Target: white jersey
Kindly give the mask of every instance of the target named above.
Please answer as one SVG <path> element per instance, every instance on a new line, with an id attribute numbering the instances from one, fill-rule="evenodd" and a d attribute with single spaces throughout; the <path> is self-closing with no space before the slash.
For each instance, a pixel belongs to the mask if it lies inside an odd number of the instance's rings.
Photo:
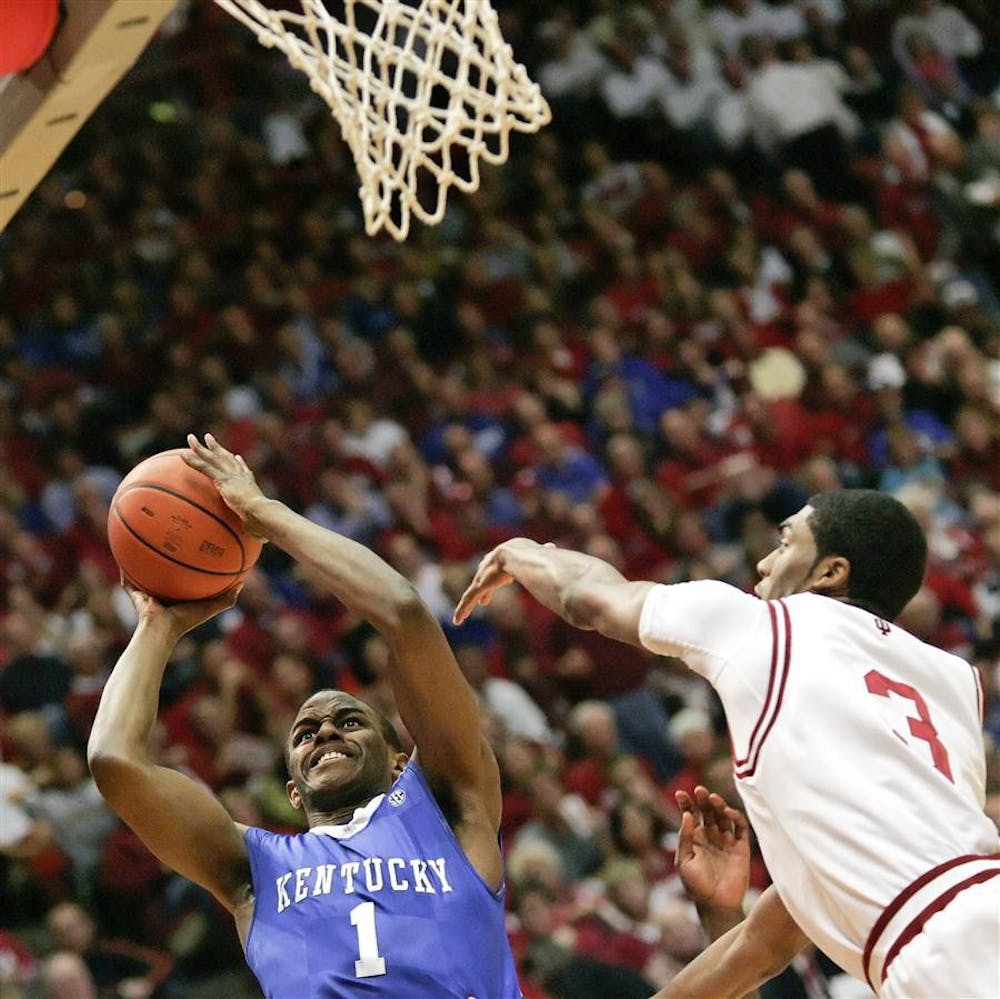
<path id="1" fill-rule="evenodd" d="M 985 812 L 985 757 L 981 731 L 982 691 L 977 673 L 967 662 L 928 645 L 869 612 L 828 597 L 805 593 L 766 602 L 721 582 L 703 581 L 652 588 L 646 599 L 638 628 L 641 641 L 652 652 L 679 657 L 714 686 L 726 711 L 740 791 L 776 889 L 800 928 L 841 967 L 879 989 L 890 963 L 932 915 L 947 905 L 962 889 L 1000 874 L 1000 836 Z"/>

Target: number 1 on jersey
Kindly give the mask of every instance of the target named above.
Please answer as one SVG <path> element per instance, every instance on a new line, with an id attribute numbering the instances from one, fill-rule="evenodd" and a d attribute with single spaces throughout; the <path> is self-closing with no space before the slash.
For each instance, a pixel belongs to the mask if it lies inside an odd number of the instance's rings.
<path id="1" fill-rule="evenodd" d="M 378 952 L 378 942 L 375 923 L 375 902 L 367 901 L 355 906 L 350 912 L 351 925 L 357 928 L 359 959 L 355 961 L 355 969 L 356 977 L 361 978 L 380 976 L 386 974 L 386 961 Z"/>
<path id="2" fill-rule="evenodd" d="M 925 700 L 918 690 L 910 685 L 888 678 L 876 670 L 871 670 L 865 676 L 865 681 L 868 691 L 874 695 L 888 698 L 891 693 L 913 702 L 918 717 L 906 716 L 911 736 L 927 743 L 930 748 L 934 767 L 954 784 L 948 752 L 945 746 L 938 737 L 936 729 L 931 719 Z"/>

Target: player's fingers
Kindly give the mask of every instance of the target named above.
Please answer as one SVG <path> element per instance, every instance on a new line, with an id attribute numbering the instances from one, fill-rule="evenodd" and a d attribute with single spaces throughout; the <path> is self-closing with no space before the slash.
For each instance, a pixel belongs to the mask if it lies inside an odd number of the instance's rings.
<path id="1" fill-rule="evenodd" d="M 711 795 L 704 789 L 700 787 L 696 789 L 696 794 L 703 824 L 706 828 L 713 831 L 717 829 L 719 816 Z M 700 795 L 701 790 L 706 792 Z"/>
<path id="2" fill-rule="evenodd" d="M 727 812 L 733 824 L 734 830 L 734 836 L 737 841 L 741 841 L 747 839 L 749 834 L 749 827 L 745 816 L 738 810 L 731 807 L 727 807 Z"/>
<path id="3" fill-rule="evenodd" d="M 706 787 L 702 785 L 697 785 L 694 790 L 694 794 L 695 798 L 700 804 L 708 799 L 710 793 Z"/>
<path id="4" fill-rule="evenodd" d="M 190 450 L 190 455 L 181 455 L 191 465 L 190 457 L 194 457 L 198 462 L 203 460 L 205 449 L 203 445 L 193 433 L 189 433 L 186 438 L 188 446 Z"/>
<path id="5" fill-rule="evenodd" d="M 482 595 L 474 580 L 461 596 L 457 605 L 453 616 L 453 620 L 456 625 L 462 624 L 468 617 L 473 609 L 479 602 Z"/>
<path id="6" fill-rule="evenodd" d="M 713 816 L 714 822 L 720 832 L 727 833 L 733 833 L 732 822 L 727 813 L 727 805 L 722 796 L 716 793 L 711 793 L 709 797 L 709 802 L 710 810 Z"/>
<path id="7" fill-rule="evenodd" d="M 675 867 L 680 867 L 694 856 L 694 836 L 695 824 L 694 813 L 689 810 L 682 813 L 675 858 Z"/>

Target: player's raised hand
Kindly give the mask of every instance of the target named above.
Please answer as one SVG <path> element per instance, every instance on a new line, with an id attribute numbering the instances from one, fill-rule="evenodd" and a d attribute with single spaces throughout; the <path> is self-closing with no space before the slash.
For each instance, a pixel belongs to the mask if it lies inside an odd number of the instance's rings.
<path id="1" fill-rule="evenodd" d="M 694 798 L 683 791 L 677 791 L 675 795 L 682 817 L 675 863 L 689 896 L 700 906 L 734 910 L 739 909 L 748 886 L 750 853 L 748 824 L 742 813 L 730 806 L 721 795 L 709 792 L 704 786 L 697 786 Z"/>
<path id="2" fill-rule="evenodd" d="M 202 444 L 194 434 L 188 434 L 187 439 L 189 451 L 182 453 L 183 460 L 189 465 L 212 479 L 225 503 L 241 518 L 249 532 L 259 538 L 264 537 L 254 519 L 253 511 L 255 504 L 266 499 L 256 482 L 254 475 L 242 457 L 227 450 L 209 433 Z"/>
<path id="3" fill-rule="evenodd" d="M 513 582 L 513 577 L 500 568 L 499 551 L 502 546 L 498 546 L 481 559 L 471 582 L 462 595 L 456 607 L 452 621 L 457 625 L 462 624 L 471 614 L 476 607 L 488 605 L 494 591 Z"/>
<path id="4" fill-rule="evenodd" d="M 453 622 L 457 625 L 463 624 L 477 606 L 485 606 L 489 604 L 493 593 L 498 589 L 513 582 L 515 578 L 501 568 L 501 554 L 504 550 L 518 546 L 537 547 L 537 542 L 524 538 L 515 538 L 498 545 L 482 559 L 472 580 L 460 599 L 453 616 Z M 554 543 L 547 543 L 542 547 L 553 548 Z"/>
<path id="5" fill-rule="evenodd" d="M 148 593 L 135 586 L 127 577 L 122 574 L 121 585 L 133 603 L 140 622 L 162 622 L 174 640 L 225 610 L 233 606 L 242 588 L 242 583 L 235 585 L 216 597 L 199 601 L 186 601 L 165 605 Z"/>

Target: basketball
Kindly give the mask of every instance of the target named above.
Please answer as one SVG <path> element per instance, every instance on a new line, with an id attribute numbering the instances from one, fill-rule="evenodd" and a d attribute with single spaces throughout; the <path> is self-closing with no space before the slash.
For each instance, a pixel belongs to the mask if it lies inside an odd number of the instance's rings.
<path id="1" fill-rule="evenodd" d="M 222 593 L 245 576 L 259 558 L 263 543 L 246 533 L 238 516 L 227 507 L 210 478 L 187 465 L 182 458 L 183 448 L 154 454 L 133 468 L 121 483 L 113 496 L 108 519 L 108 540 L 114 558 L 126 577 L 136 586 L 165 602 L 207 599 Z"/>

